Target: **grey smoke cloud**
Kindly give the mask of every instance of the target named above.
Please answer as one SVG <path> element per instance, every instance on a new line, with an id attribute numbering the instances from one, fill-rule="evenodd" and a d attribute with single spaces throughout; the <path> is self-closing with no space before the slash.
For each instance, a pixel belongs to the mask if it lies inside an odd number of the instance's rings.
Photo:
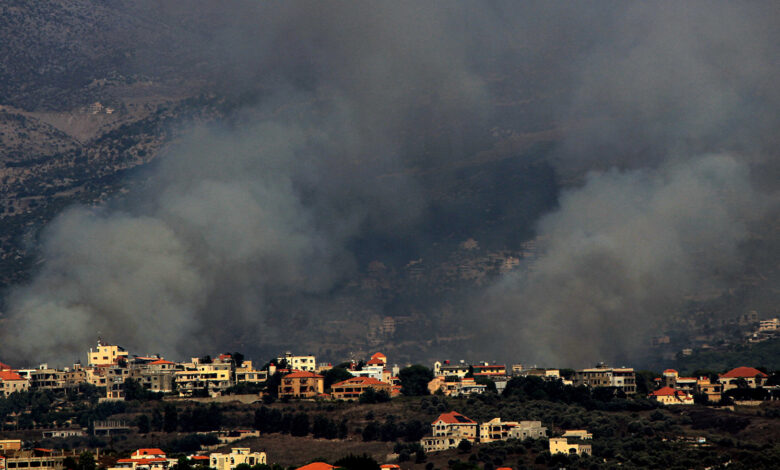
<path id="1" fill-rule="evenodd" d="M 548 3 L 337 3 L 197 2 L 141 2 L 120 8 L 182 27 L 180 73 L 204 74 L 220 92 L 262 91 L 261 102 L 232 115 L 230 124 L 192 129 L 161 157 L 145 193 L 105 208 L 67 210 L 43 232 L 41 247 L 42 264 L 32 282 L 11 292 L 0 348 L 4 361 L 48 359 L 81 352 L 101 332 L 135 351 L 185 355 L 224 345 L 238 333 L 256 344 L 280 334 L 272 298 L 281 292 L 292 298 L 324 294 L 358 270 L 349 242 L 370 230 L 416 237 L 428 206 L 427 180 L 414 176 L 419 169 L 443 167 L 485 149 L 485 129 L 494 126 L 518 132 L 557 127 L 562 135 L 550 157 L 568 183 L 557 208 L 536 224 L 545 250 L 533 270 L 510 274 L 466 304 L 462 324 L 489 316 L 505 327 L 474 338 L 472 349 L 508 358 L 569 363 L 626 356 L 692 294 L 721 288 L 725 277 L 738 271 L 745 257 L 739 248 L 755 225 L 775 209 L 778 139 L 778 7 L 772 3 L 612 3 L 559 7 Z M 135 51 L 133 64 L 140 69 L 169 68 L 151 46 Z M 504 111 L 506 95 L 527 102 L 516 116 Z M 518 227 L 501 227 L 509 237 Z"/>
<path id="2" fill-rule="evenodd" d="M 771 204 L 769 199 L 752 188 L 747 166 L 729 155 L 708 155 L 655 169 L 615 170 L 588 173 L 583 186 L 563 192 L 558 210 L 542 218 L 537 226 L 542 253 L 532 268 L 508 275 L 490 289 L 483 304 L 483 313 L 495 318 L 515 341 L 512 351 L 525 361 L 583 366 L 600 359 L 626 358 L 647 343 L 648 335 L 657 334 L 667 320 L 678 314 L 689 296 L 718 292 L 727 285 L 723 275 L 737 273 L 743 266 L 740 245 Z M 511 337 L 498 344 L 509 345 Z"/>

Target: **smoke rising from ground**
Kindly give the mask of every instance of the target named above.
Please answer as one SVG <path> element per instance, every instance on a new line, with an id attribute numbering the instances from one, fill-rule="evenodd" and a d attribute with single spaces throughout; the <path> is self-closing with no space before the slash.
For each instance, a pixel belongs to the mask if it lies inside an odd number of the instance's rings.
<path id="1" fill-rule="evenodd" d="M 430 201 L 416 169 L 452 164 L 483 149 L 486 128 L 509 126 L 514 133 L 555 127 L 562 135 L 549 156 L 567 182 L 557 208 L 536 224 L 544 251 L 533 267 L 500 279 L 463 308 L 463 324 L 489 317 L 503 327 L 473 338 L 473 350 L 508 359 L 573 362 L 625 357 L 692 294 L 715 291 L 743 265 L 741 246 L 758 223 L 776 210 L 778 127 L 778 7 L 770 2 L 746 5 L 654 2 L 637 5 L 603 2 L 597 6 L 559 8 L 543 3 L 438 4 L 322 4 L 201 3 L 199 10 L 173 2 L 146 4 L 160 18 L 195 18 L 203 37 L 189 46 L 193 63 L 206 64 L 218 89 L 239 96 L 243 90 L 263 90 L 261 102 L 237 113 L 231 125 L 194 128 L 160 159 L 146 193 L 110 207 L 69 209 L 43 231 L 40 270 L 31 282 L 12 291 L 0 348 L 4 360 L 41 360 L 80 352 L 100 333 L 136 351 L 183 355 L 226 344 L 239 331 L 258 343 L 283 333 L 266 320 L 276 313 L 268 298 L 281 293 L 296 297 L 325 294 L 359 270 L 350 243 L 370 230 L 409 236 L 412 245 Z M 503 87 L 525 90 L 521 118 L 506 117 Z M 156 63 L 153 51 L 137 51 L 138 67 Z M 509 238 L 520 228 L 501 228 Z"/>

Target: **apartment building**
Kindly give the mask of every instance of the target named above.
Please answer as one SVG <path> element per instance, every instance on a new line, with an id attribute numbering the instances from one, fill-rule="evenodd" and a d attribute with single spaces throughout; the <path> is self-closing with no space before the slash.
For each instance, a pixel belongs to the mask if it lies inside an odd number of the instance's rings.
<path id="1" fill-rule="evenodd" d="M 602 365 L 597 367 L 575 371 L 574 382 L 574 386 L 584 385 L 590 387 L 614 387 L 622 391 L 628 395 L 636 393 L 636 383 L 635 374 L 633 368 L 613 368 Z"/>
<path id="2" fill-rule="evenodd" d="M 277 358 L 277 364 L 281 364 L 285 360 L 288 369 L 311 372 L 315 372 L 316 368 L 316 360 L 314 355 L 297 356 L 292 354 L 291 352 L 286 352 L 284 356 Z"/>
<path id="3" fill-rule="evenodd" d="M 324 394 L 324 377 L 315 373 L 306 371 L 297 371 L 288 374 L 283 377 L 279 386 L 278 393 L 279 398 L 313 398 L 320 394 Z"/>
<path id="4" fill-rule="evenodd" d="M 17 450 L 5 453 L 4 463 L 7 470 L 25 469 L 36 468 L 55 470 L 63 470 L 63 460 L 68 457 L 78 458 L 78 454 L 74 451 L 58 451 L 47 449 L 38 448 L 31 450 Z"/>
<path id="5" fill-rule="evenodd" d="M 528 438 L 536 439 L 537 438 L 545 437 L 547 433 L 547 428 L 542 426 L 540 421 L 526 421 L 516 422 L 512 421 L 504 422 L 498 417 L 479 425 L 479 442 L 483 444 L 500 440 L 515 439 L 522 440 Z"/>
<path id="6" fill-rule="evenodd" d="M 178 370 L 174 372 L 176 387 L 181 396 L 190 396 L 197 393 L 213 393 L 220 392 L 228 388 L 233 384 L 232 379 L 232 362 L 222 362 L 202 363 L 198 358 L 193 358 L 191 362 L 186 364 L 182 364 L 183 370 Z"/>
<path id="7" fill-rule="evenodd" d="M 452 376 L 456 377 L 463 378 L 469 373 L 470 366 L 463 361 L 451 364 L 449 360 L 442 362 L 438 361 L 434 363 L 433 368 L 434 376 L 448 377 Z"/>
<path id="8" fill-rule="evenodd" d="M 88 355 L 88 366 L 90 367 L 112 365 L 117 364 L 128 359 L 128 352 L 122 347 L 115 345 L 105 345 L 100 339 L 97 344 L 97 348 L 94 350 L 90 348 Z"/>

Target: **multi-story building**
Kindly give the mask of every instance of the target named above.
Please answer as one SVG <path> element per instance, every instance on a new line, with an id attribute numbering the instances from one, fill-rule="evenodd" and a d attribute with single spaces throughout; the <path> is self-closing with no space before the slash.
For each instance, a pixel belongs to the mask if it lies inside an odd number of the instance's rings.
<path id="1" fill-rule="evenodd" d="M 775 331 L 780 330 L 780 320 L 777 318 L 770 318 L 772 319 L 761 320 L 759 323 L 759 332 L 771 332 Z"/>
<path id="2" fill-rule="evenodd" d="M 41 364 L 38 368 L 32 369 L 22 369 L 18 370 L 19 375 L 30 380 L 30 388 L 34 390 L 48 390 L 57 391 L 64 390 L 65 386 L 65 372 L 53 368 L 49 368 L 47 364 Z"/>
<path id="3" fill-rule="evenodd" d="M 238 465 L 245 464 L 252 466 L 260 464 L 265 465 L 267 460 L 265 452 L 251 452 L 251 448 L 232 448 L 230 454 L 214 453 L 210 453 L 210 467 L 219 470 L 234 470 Z"/>
<path id="4" fill-rule="evenodd" d="M 540 421 L 527 421 L 515 422 L 513 421 L 505 422 L 498 417 L 479 425 L 479 443 L 487 443 L 500 440 L 513 439 L 517 439 L 522 440 L 528 438 L 536 439 L 537 438 L 545 437 L 547 432 L 546 428 L 542 426 Z"/>
<path id="5" fill-rule="evenodd" d="M 105 345 L 100 339 L 97 344 L 97 349 L 94 350 L 90 348 L 88 355 L 88 367 L 114 365 L 127 360 L 128 356 L 128 352 L 122 347 L 115 345 Z"/>
<path id="6" fill-rule="evenodd" d="M 492 379 L 495 378 L 502 378 L 507 376 L 507 373 L 505 365 L 499 365 L 493 364 L 483 363 L 481 364 L 473 365 L 472 368 L 474 377 L 484 377 Z"/>
<path id="7" fill-rule="evenodd" d="M 183 370 L 174 371 L 176 387 L 180 395 L 187 396 L 197 393 L 215 393 L 223 391 L 233 385 L 232 376 L 232 362 L 219 362 L 203 363 L 197 358 L 193 358 L 191 362 L 187 364 L 183 364 Z"/>
<path id="8" fill-rule="evenodd" d="M 235 383 L 251 383 L 255 384 L 264 383 L 267 379 L 268 375 L 267 371 L 261 370 L 254 370 L 252 362 L 253 361 L 245 360 L 240 367 L 235 368 Z"/>
<path id="9" fill-rule="evenodd" d="M 38 468 L 52 470 L 63 470 L 63 460 L 68 457 L 78 458 L 78 454 L 74 451 L 58 451 L 47 449 L 38 448 L 31 450 L 18 450 L 5 453 L 4 463 L 7 470 L 27 469 Z"/>
<path id="10" fill-rule="evenodd" d="M 14 371 L 5 369 L 0 371 L 0 396 L 6 397 L 15 392 L 20 392 L 29 390 L 30 386 L 29 380 L 23 377 Z"/>
<path id="11" fill-rule="evenodd" d="M 368 389 L 372 389 L 377 392 L 382 391 L 386 392 L 390 397 L 398 395 L 391 384 L 369 377 L 354 377 L 335 384 L 331 385 L 331 394 L 334 399 L 352 400 L 357 399 Z"/>
<path id="12" fill-rule="evenodd" d="M 635 374 L 633 368 L 613 368 L 601 365 L 595 368 L 579 370 L 575 372 L 574 383 L 575 386 L 584 385 L 590 387 L 614 387 L 622 391 L 628 395 L 636 393 L 636 383 Z"/>
<path id="13" fill-rule="evenodd" d="M 696 389 L 696 393 L 705 395 L 708 401 L 716 403 L 720 401 L 722 397 L 723 385 L 719 383 L 712 383 L 708 377 L 701 377 L 697 380 Z"/>
<path id="14" fill-rule="evenodd" d="M 4 453 L 21 450 L 22 444 L 22 440 L 12 439 L 7 439 L 3 440 L 0 440 L 0 453 Z"/>
<path id="15" fill-rule="evenodd" d="M 449 412 L 441 415 L 432 423 L 432 436 L 423 437 L 420 443 L 423 448 L 426 452 L 440 451 L 457 447 L 462 440 L 467 440 L 474 443 L 477 439 L 478 433 L 478 426 L 476 422 L 457 412 Z"/>
<path id="16" fill-rule="evenodd" d="M 281 382 L 279 386 L 278 393 L 279 398 L 313 398 L 324 393 L 324 377 L 315 373 L 306 371 L 297 371 L 288 374 L 282 377 Z"/>
<path id="17" fill-rule="evenodd" d="M 285 360 L 288 369 L 312 372 L 316 371 L 316 360 L 314 355 L 296 356 L 290 352 L 286 352 L 284 357 L 277 357 L 277 363 L 280 364 Z"/>
<path id="18" fill-rule="evenodd" d="M 429 382 L 428 387 L 431 394 L 440 392 L 448 396 L 466 396 L 474 394 L 480 394 L 485 393 L 487 386 L 482 384 L 477 384 L 473 378 L 465 378 L 459 379 L 453 376 L 436 376 Z"/>
<path id="19" fill-rule="evenodd" d="M 470 366 L 463 361 L 451 364 L 448 360 L 443 363 L 438 361 L 434 363 L 433 371 L 435 376 L 448 377 L 455 377 L 464 378 L 469 372 Z"/>

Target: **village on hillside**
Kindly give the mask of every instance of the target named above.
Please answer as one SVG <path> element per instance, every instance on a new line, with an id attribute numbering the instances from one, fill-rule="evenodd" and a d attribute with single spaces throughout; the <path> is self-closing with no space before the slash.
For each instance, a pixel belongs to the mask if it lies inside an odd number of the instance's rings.
<path id="1" fill-rule="evenodd" d="M 602 364 L 579 370 L 445 360 L 435 362 L 430 368 L 420 365 L 393 366 L 380 351 L 362 360 L 351 360 L 338 364 L 318 362 L 314 355 L 296 355 L 288 351 L 260 366 L 238 353 L 227 353 L 174 362 L 160 356 L 133 356 L 123 347 L 99 341 L 96 347 L 88 350 L 86 365 L 79 363 L 67 368 L 53 368 L 44 363 L 34 368 L 17 368 L 0 362 L 0 399 L 9 402 L 37 392 L 66 395 L 91 390 L 95 407 L 152 398 L 174 403 L 193 401 L 202 404 L 222 404 L 237 402 L 248 404 L 354 402 L 361 405 L 389 402 L 403 396 L 468 397 L 538 393 L 549 399 L 565 396 L 569 402 L 641 400 L 652 408 L 703 406 L 727 410 L 739 406 L 755 406 L 780 399 L 780 374 L 747 366 L 738 367 L 713 376 L 683 376 L 671 368 L 654 377 L 630 367 L 612 367 Z M 415 435 L 415 443 L 388 460 L 383 468 L 396 468 L 402 453 L 426 456 L 449 450 L 470 451 L 472 447 L 502 441 L 545 441 L 548 454 L 592 456 L 592 445 L 600 436 L 588 429 L 564 429 L 536 419 L 507 420 L 498 415 L 488 419 L 473 419 L 455 409 L 445 410 Z M 99 460 L 107 470 L 168 470 L 202 466 L 223 470 L 241 470 L 266 464 L 273 449 L 253 450 L 249 447 L 233 447 L 220 453 L 213 441 L 210 445 L 197 445 L 195 451 L 169 456 L 160 448 L 139 448 L 127 457 Z M 133 430 L 150 432 L 149 420 L 131 423 L 121 419 L 92 419 L 83 426 L 71 419 L 37 423 L 30 409 L 18 408 L 15 412 L 3 413 L 0 438 L 10 430 L 33 429 L 50 442 L 60 439 L 90 436 L 106 436 L 119 439 Z M 81 454 L 69 448 L 49 449 L 24 440 L 4 438 L 0 440 L 0 470 L 29 469 L 39 467 L 70 470 Z M 270 412 L 265 407 L 255 419 L 255 429 L 207 429 L 216 433 L 217 444 L 226 445 L 274 431 Z M 336 430 L 335 423 L 324 423 L 334 430 L 319 432 L 323 437 L 348 436 L 348 430 Z M 294 436 L 295 418 L 290 416 L 290 432 Z M 308 417 L 304 435 L 309 432 Z"/>

